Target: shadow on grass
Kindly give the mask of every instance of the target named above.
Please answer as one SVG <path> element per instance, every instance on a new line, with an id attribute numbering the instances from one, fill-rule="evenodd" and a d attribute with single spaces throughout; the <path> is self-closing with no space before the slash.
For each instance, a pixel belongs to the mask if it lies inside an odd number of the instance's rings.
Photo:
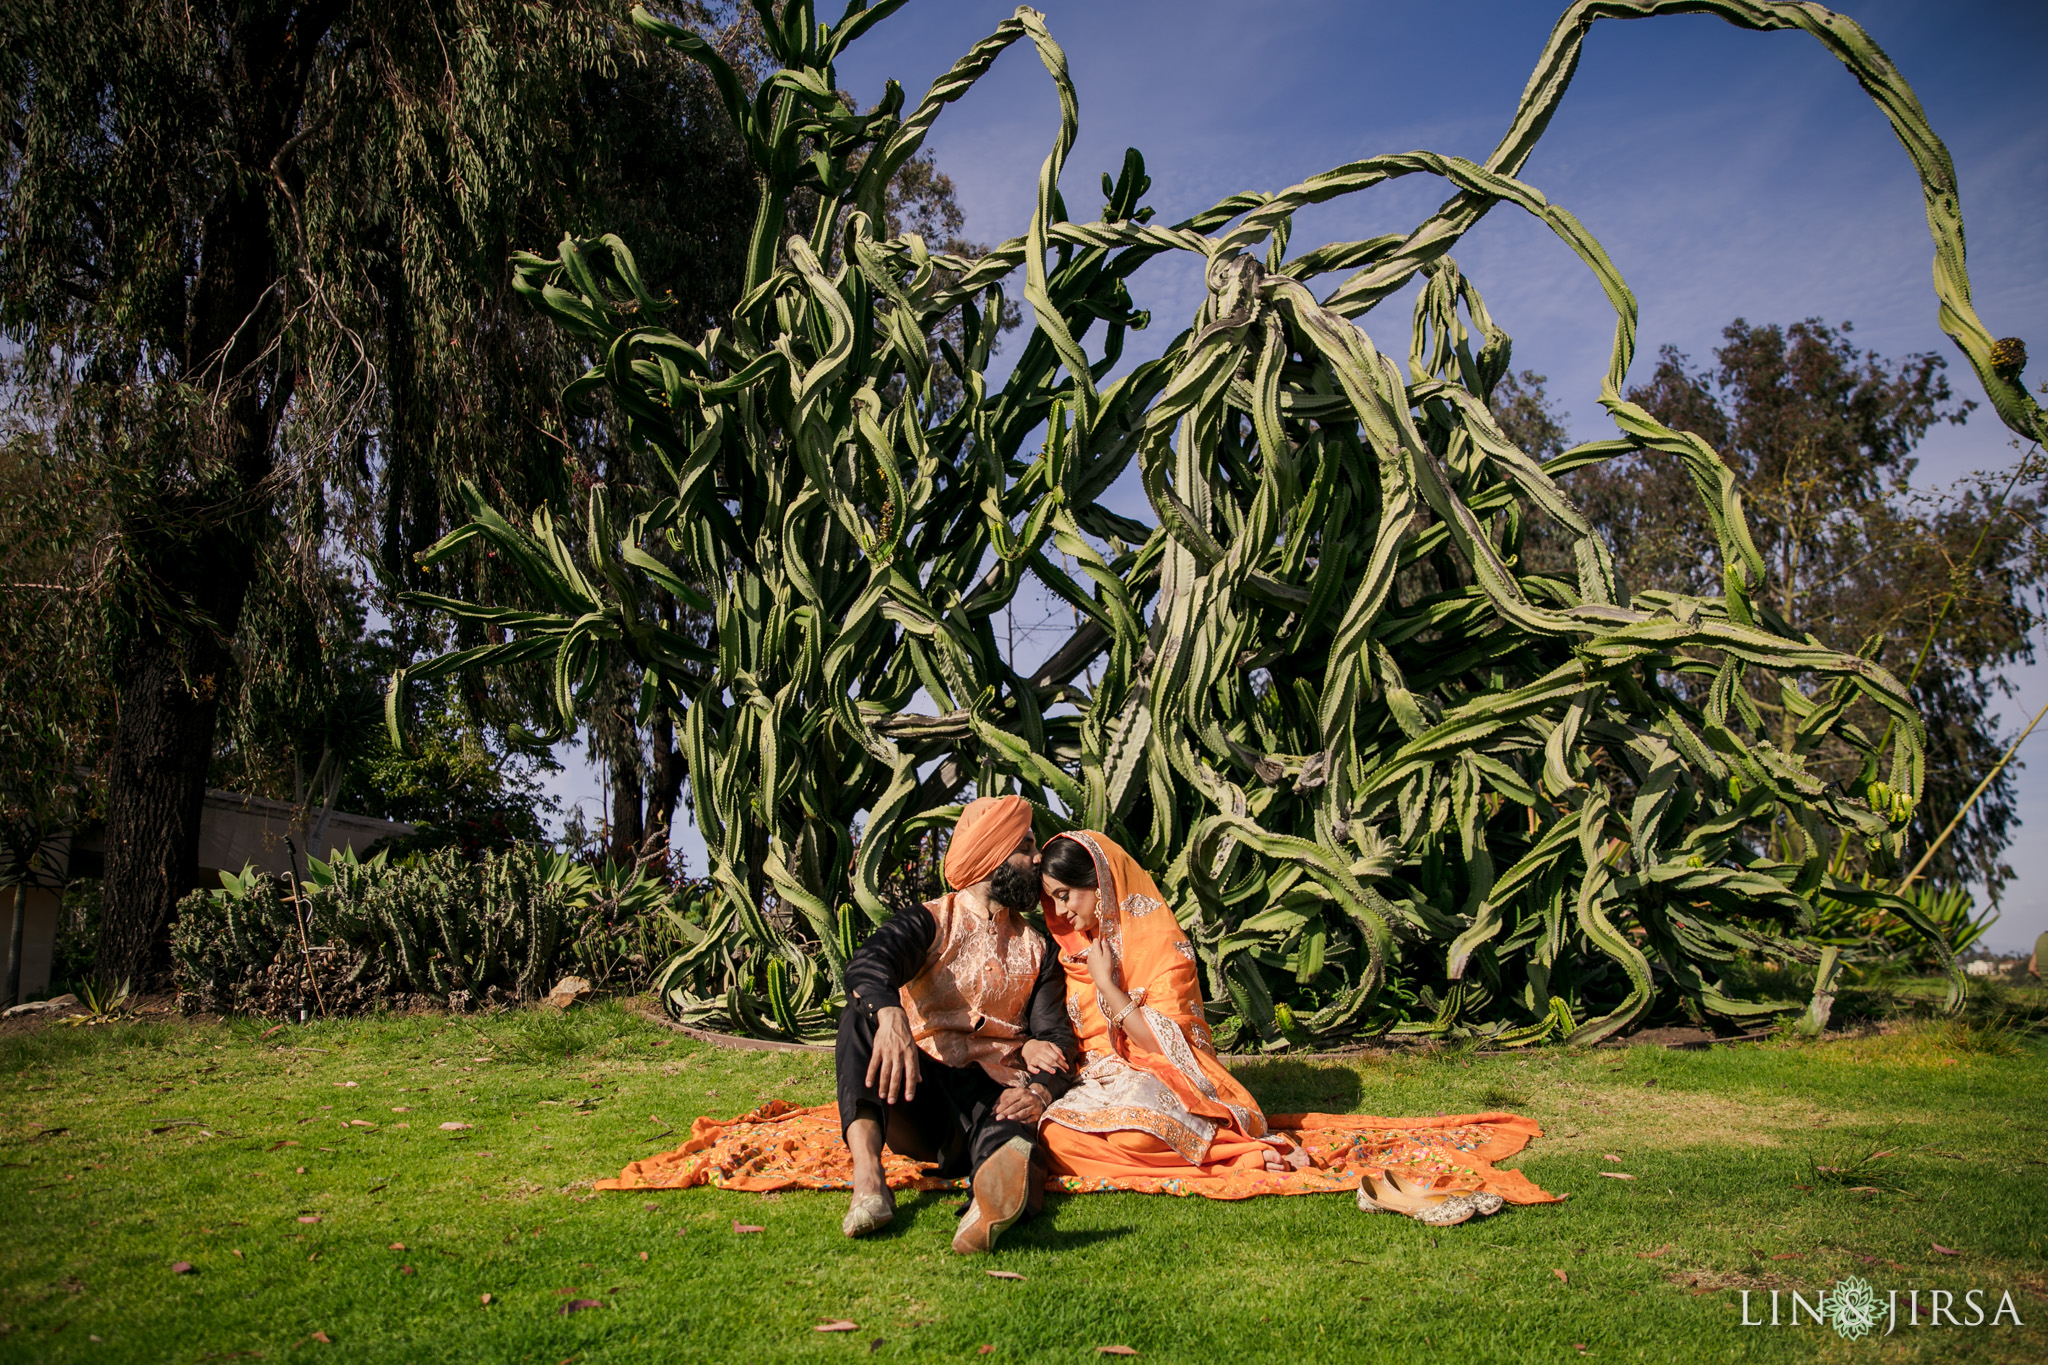
<path id="1" fill-rule="evenodd" d="M 1321 1064 L 1305 1060 L 1282 1059 L 1259 1061 L 1232 1067 L 1232 1073 L 1251 1093 L 1266 1113 L 1347 1112 L 1356 1106 L 1362 1092 L 1359 1077 L 1350 1067 L 1334 1064 Z"/>
<path id="2" fill-rule="evenodd" d="M 1078 1251 L 1100 1243 L 1117 1241 L 1138 1231 L 1133 1225 L 1108 1228 L 1061 1229 L 1058 1223 L 1066 1197 L 1051 1196 L 1039 1216 L 1005 1234 L 1002 1245 L 1011 1249 L 1024 1247 L 1047 1251 Z"/>
<path id="3" fill-rule="evenodd" d="M 172 1026 L 152 1021 L 129 1021 L 97 1026 L 72 1026 L 56 1021 L 39 1021 L 36 1027 L 0 1035 L 0 1071 L 16 1071 L 33 1066 L 54 1066 L 91 1054 L 132 1049 L 160 1048 L 176 1041 Z"/>
<path id="4" fill-rule="evenodd" d="M 947 1226 L 949 1238 L 951 1224 L 956 1221 L 956 1211 L 953 1204 L 961 1199 L 961 1193 L 956 1191 L 923 1191 L 913 1193 L 898 1190 L 895 1217 L 883 1228 L 860 1238 L 866 1242 L 888 1242 L 904 1236 L 916 1228 L 921 1221 L 928 1218 Z"/>
<path id="5" fill-rule="evenodd" d="M 607 1000 L 562 1011 L 542 1007 L 509 1011 L 494 1015 L 472 1016 L 470 1026 L 490 1039 L 500 1060 L 534 1063 L 566 1060 L 584 1054 L 600 1053 L 621 1041 L 652 1032 L 651 1026 L 618 1000 Z"/>

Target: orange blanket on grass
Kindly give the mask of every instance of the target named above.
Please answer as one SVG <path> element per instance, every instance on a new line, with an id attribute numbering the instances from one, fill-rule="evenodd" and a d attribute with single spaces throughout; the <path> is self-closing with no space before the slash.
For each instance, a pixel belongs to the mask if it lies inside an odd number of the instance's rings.
<path id="1" fill-rule="evenodd" d="M 1516 1170 L 1500 1170 L 1493 1164 L 1520 1151 L 1542 1132 L 1536 1121 L 1506 1113 L 1400 1118 L 1314 1114 L 1270 1116 L 1270 1128 L 1302 1143 L 1315 1164 L 1298 1172 L 1235 1171 L 1212 1177 L 1048 1178 L 1048 1190 L 1072 1192 L 1115 1190 L 1238 1199 L 1262 1195 L 1328 1193 L 1356 1189 L 1362 1172 L 1377 1174 L 1389 1168 L 1437 1190 L 1487 1190 L 1514 1204 L 1559 1202 Z M 778 1100 L 727 1121 L 700 1116 L 683 1146 L 628 1165 L 618 1178 L 595 1181 L 598 1190 L 640 1190 L 704 1185 L 746 1191 L 797 1189 L 846 1190 L 851 1184 L 851 1160 L 841 1139 L 836 1104 L 802 1109 Z M 965 1187 L 966 1181 L 937 1179 L 933 1167 L 885 1152 L 887 1184 L 896 1189 L 934 1190 Z"/>

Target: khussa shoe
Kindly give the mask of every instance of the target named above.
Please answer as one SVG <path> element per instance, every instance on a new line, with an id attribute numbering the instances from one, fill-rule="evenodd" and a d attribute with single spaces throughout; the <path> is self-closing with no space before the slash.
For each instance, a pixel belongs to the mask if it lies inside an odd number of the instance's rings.
<path id="1" fill-rule="evenodd" d="M 976 1254 L 992 1250 L 998 1238 L 1022 1217 L 1029 1202 L 1035 1171 L 1031 1161 L 1032 1145 L 1028 1138 L 1014 1136 L 985 1161 L 973 1175 L 973 1198 L 952 1241 L 953 1250 L 962 1254 Z M 1037 1175 L 1037 1181 L 1042 1187 L 1043 1175 Z"/>
<path id="2" fill-rule="evenodd" d="M 895 1200 L 893 1191 L 886 1188 L 881 1195 L 856 1195 L 852 1198 L 848 1212 L 842 1222 L 842 1231 L 848 1238 L 858 1238 L 877 1231 L 891 1222 L 895 1212 Z"/>
<path id="3" fill-rule="evenodd" d="M 1415 1185 L 1388 1170 L 1377 1181 L 1370 1175 L 1362 1175 L 1356 1202 L 1362 1211 L 1404 1214 L 1431 1226 L 1456 1226 L 1476 1216 L 1485 1216 L 1498 1212 L 1505 1204 L 1500 1196 L 1487 1192 L 1463 1192 L 1444 1195 L 1430 1193 L 1426 1187 Z"/>

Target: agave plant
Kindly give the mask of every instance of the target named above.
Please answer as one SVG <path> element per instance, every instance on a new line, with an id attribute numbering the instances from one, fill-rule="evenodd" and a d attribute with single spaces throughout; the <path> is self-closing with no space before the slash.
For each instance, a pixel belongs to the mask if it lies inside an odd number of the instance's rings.
<path id="1" fill-rule="evenodd" d="M 1922 783 L 1921 720 L 1895 678 L 1773 613 L 1732 471 L 1700 438 L 1671 430 L 1621 396 L 1637 330 L 1635 298 L 1590 233 L 1518 175 L 1566 90 L 1593 19 L 1708 11 L 1747 29 L 1804 29 L 1851 69 L 1904 142 L 1925 190 L 1942 318 L 2011 428 L 2038 440 L 2044 423 L 1971 308 L 1952 168 L 1910 89 L 1858 26 L 1817 6 L 1756 0 L 1580 0 L 1559 19 L 1506 136 L 1484 164 L 1421 151 L 1361 159 L 1275 193 L 1240 193 L 1176 225 L 1155 223 L 1142 157 L 1129 151 L 1094 221 L 1074 221 L 1060 185 L 1078 114 L 1065 57 L 1036 12 L 1020 8 L 910 106 L 896 84 L 865 114 L 838 91 L 835 57 L 902 0 L 854 1 L 836 25 L 817 23 L 809 0 L 756 1 L 781 70 L 751 92 L 705 41 L 638 8 L 633 21 L 706 64 L 753 155 L 762 190 L 744 295 L 727 327 L 677 336 L 619 237 L 565 238 L 553 257 L 517 256 L 518 288 L 597 357 L 570 397 L 609 403 L 665 473 L 659 495 L 592 489 L 574 552 L 545 507 L 518 526 L 469 489 L 471 521 L 425 554 L 430 562 L 488 547 L 521 568 L 533 600 L 522 608 L 414 598 L 495 631 L 494 641 L 396 674 L 388 708 L 396 734 L 409 679 L 545 660 L 560 726 L 573 726 L 608 658 L 639 669 L 643 719 L 665 709 L 678 725 L 720 901 L 667 974 L 671 1009 L 726 1026 L 813 1037 L 829 1029 L 847 954 L 887 914 L 880 883 L 907 843 L 953 819 L 961 792 L 1022 791 L 1044 827 L 1101 826 L 1142 852 L 1196 943 L 1227 1042 L 1271 1048 L 1374 1030 L 1592 1042 L 1641 1019 L 1657 996 L 1724 1017 L 1794 1011 L 1800 1002 L 1743 1000 L 1722 987 L 1719 965 L 1756 950 L 1818 967 L 1810 1019 L 1823 1014 L 1837 953 L 1813 938 L 1815 897 L 1899 918 L 1949 954 L 1919 906 L 1840 875 L 1845 846 L 1889 871 Z M 1449 252 L 1494 207 L 1532 214 L 1573 251 L 1602 287 L 1617 321 L 1600 395 L 1618 434 L 1540 463 L 1508 440 L 1488 407 L 1510 344 Z M 1028 40 L 1052 77 L 1062 110 L 1027 232 L 974 260 L 882 233 L 885 189 L 942 112 L 1014 44 Z M 1704 598 L 1617 584 L 1606 547 L 1557 482 L 1573 468 L 1643 450 L 1683 460 L 1721 545 L 1724 593 Z M 1418 174 L 1447 182 L 1451 197 L 1413 231 L 1289 252 L 1295 211 Z M 1199 255 L 1208 297 L 1162 354 L 1111 381 L 1129 330 L 1148 326 L 1125 282 L 1156 255 Z M 1080 629 L 1028 677 L 1000 650 L 990 621 L 1031 579 L 1076 609 Z M 1021 265 L 1033 328 L 1000 385 L 987 377 L 1006 281 Z M 1403 370 L 1359 321 L 1420 275 Z M 1522 563 L 1523 536 L 1539 513 L 1571 540 L 1575 572 L 1542 574 Z M 708 642 L 666 627 L 648 605 L 665 593 L 716 621 Z M 1155 517 L 1148 525 L 1105 508 L 1104 492 L 1134 468 Z M 1827 741 L 1863 757 L 1851 783 L 1823 782 L 1808 760 Z M 1859 695 L 1890 715 L 1877 741 L 1844 718 Z M 1754 700 L 1766 691 L 1797 720 L 1773 739 Z M 816 204 L 808 232 L 782 235 L 794 203 Z"/>

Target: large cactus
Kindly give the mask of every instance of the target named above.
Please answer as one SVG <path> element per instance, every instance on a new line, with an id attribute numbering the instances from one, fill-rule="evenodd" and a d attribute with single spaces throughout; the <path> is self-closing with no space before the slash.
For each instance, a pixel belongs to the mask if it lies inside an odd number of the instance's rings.
<path id="1" fill-rule="evenodd" d="M 809 1 L 758 2 L 781 70 L 752 94 L 701 39 L 637 9 L 634 22 L 706 63 L 755 158 L 762 190 L 745 291 L 730 326 L 692 340 L 672 333 L 619 238 L 565 239 L 554 258 L 517 257 L 518 288 L 600 357 L 571 396 L 607 399 L 666 473 L 659 492 L 592 490 L 575 554 L 542 508 L 522 530 L 469 491 L 470 522 L 427 553 L 439 560 L 482 540 L 524 571 L 533 610 L 416 599 L 503 632 L 500 642 L 436 658 L 409 676 L 545 659 L 564 728 L 608 661 L 638 667 L 643 718 L 665 707 L 676 720 L 729 931 L 745 940 L 718 1006 L 701 982 L 676 1003 L 697 1017 L 792 1034 L 824 1028 L 846 953 L 886 912 L 880 883 L 905 840 L 951 818 L 962 789 L 1024 791 L 1048 826 L 1099 825 L 1143 851 L 1200 951 L 1215 1000 L 1233 1002 L 1240 1046 L 1381 1030 L 1594 1041 L 1642 1017 L 1659 990 L 1723 1016 L 1797 1009 L 1731 995 L 1718 965 L 1756 949 L 1822 963 L 1807 935 L 1817 892 L 1924 924 L 1916 906 L 1839 876 L 1844 840 L 1885 871 L 1922 784 L 1921 720 L 1894 678 L 1772 613 L 1734 477 L 1712 449 L 1621 397 L 1637 325 L 1634 298 L 1590 233 L 1517 175 L 1562 97 L 1593 19 L 1709 11 L 1747 29 L 1803 28 L 1844 62 L 1890 120 L 1921 174 L 1942 316 L 2012 429 L 2038 439 L 2042 412 L 1994 361 L 1969 299 L 1953 170 L 1909 88 L 1858 26 L 1817 6 L 1756 0 L 1580 0 L 1557 23 L 1507 135 L 1484 164 L 1419 151 L 1359 160 L 1277 193 L 1241 193 L 1177 225 L 1154 224 L 1142 160 L 1131 151 L 1094 222 L 1073 222 L 1059 184 L 1079 115 L 1064 56 L 1035 11 L 1020 8 L 908 109 L 897 85 L 866 115 L 837 92 L 834 57 L 900 0 L 817 24 Z M 1501 204 L 1540 218 L 1595 275 L 1617 317 L 1601 398 L 1619 434 L 1540 463 L 1508 441 L 1487 406 L 1510 345 L 1448 253 L 1480 216 Z M 940 114 L 1012 44 L 1028 38 L 1057 86 L 1062 112 L 1027 233 L 972 261 L 881 234 L 885 189 Z M 1606 547 L 1556 482 L 1574 467 L 1647 449 L 1683 460 L 1721 544 L 1724 594 L 1700 599 L 1616 583 Z M 1414 231 L 1288 253 L 1294 211 L 1411 174 L 1446 180 L 1451 197 Z M 1124 282 L 1166 251 L 1203 258 L 1209 297 L 1163 355 L 1108 383 L 1136 313 Z M 1077 608 L 1084 624 L 1029 677 L 1013 671 L 989 624 L 1030 578 Z M 1021 264 L 1034 327 L 1000 387 L 986 377 L 1005 280 Z M 1404 373 L 1356 321 L 1421 274 Z M 1538 510 L 1571 541 L 1577 570 L 1560 577 L 1522 563 L 1522 535 Z M 662 593 L 713 616 L 709 642 L 684 638 L 643 607 Z M 1135 465 L 1158 524 L 1116 516 L 1099 499 Z M 1864 757 L 1847 786 L 1821 781 L 1808 757 L 1830 739 Z M 1798 722 L 1789 748 L 1770 739 L 1753 698 L 1766 683 Z M 1859 695 L 1890 713 L 1890 744 L 1874 741 L 1844 718 Z M 793 203 L 815 201 L 809 233 L 781 237 Z M 409 675 L 391 687 L 395 731 Z"/>

